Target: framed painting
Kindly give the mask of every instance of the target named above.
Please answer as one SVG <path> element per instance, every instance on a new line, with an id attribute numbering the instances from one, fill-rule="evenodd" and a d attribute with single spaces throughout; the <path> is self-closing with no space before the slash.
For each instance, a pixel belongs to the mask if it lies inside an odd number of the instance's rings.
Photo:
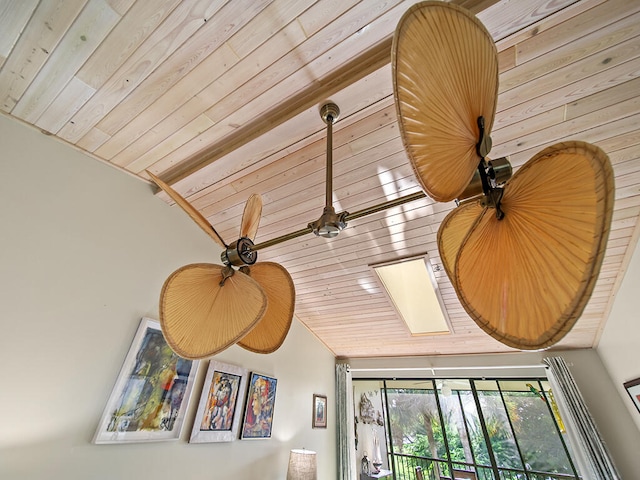
<path id="1" fill-rule="evenodd" d="M 247 397 L 241 434 L 241 439 L 263 439 L 271 437 L 276 393 L 277 379 L 257 373 L 252 372 L 249 381 Z"/>
<path id="2" fill-rule="evenodd" d="M 326 428 L 327 424 L 327 396 L 314 394 L 313 397 L 313 411 L 312 428 Z"/>
<path id="3" fill-rule="evenodd" d="M 173 352 L 164 339 L 158 322 L 144 317 L 139 326 L 106 405 L 93 440 L 97 444 L 175 440 L 180 437 L 199 362 L 181 358 Z"/>
<path id="4" fill-rule="evenodd" d="M 633 380 L 624 383 L 625 388 L 632 400 L 632 401 L 640 413 L 640 378 L 637 379 Z"/>
<path id="5" fill-rule="evenodd" d="M 209 364 L 189 443 L 222 442 L 234 441 L 238 436 L 240 421 L 242 416 L 241 405 L 246 390 L 248 373 L 246 369 L 212 360 Z"/>

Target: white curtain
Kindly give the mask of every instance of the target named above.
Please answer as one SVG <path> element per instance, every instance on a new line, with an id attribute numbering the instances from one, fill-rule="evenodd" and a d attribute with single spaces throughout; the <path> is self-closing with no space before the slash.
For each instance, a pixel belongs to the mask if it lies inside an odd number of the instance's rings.
<path id="1" fill-rule="evenodd" d="M 548 357 L 543 360 L 548 367 L 547 374 L 559 410 L 566 425 L 574 459 L 583 478 L 587 480 L 618 480 L 620 477 L 596 427 L 595 423 L 573 378 L 564 359 L 560 357 Z"/>
<path id="2" fill-rule="evenodd" d="M 352 379 L 348 364 L 336 364 L 336 406 L 338 457 L 338 480 L 356 480 L 355 449 L 354 418 L 354 409 Z"/>

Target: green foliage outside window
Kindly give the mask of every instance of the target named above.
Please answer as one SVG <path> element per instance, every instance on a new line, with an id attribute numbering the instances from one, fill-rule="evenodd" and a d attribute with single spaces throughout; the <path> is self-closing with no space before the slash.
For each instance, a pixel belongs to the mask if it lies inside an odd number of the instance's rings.
<path id="1" fill-rule="evenodd" d="M 475 468 L 482 465 L 489 467 L 493 464 L 490 457 L 492 451 L 497 467 L 501 468 L 573 475 L 573 471 L 544 392 L 524 388 L 525 382 L 509 382 L 505 387 L 516 385 L 516 391 L 498 387 L 498 382 L 477 382 L 481 385 L 488 384 L 494 388 L 487 390 L 477 389 L 477 403 L 470 388 L 453 390 L 445 395 L 429 381 L 426 385 L 432 388 L 387 388 L 387 395 L 390 431 L 394 452 L 429 459 L 436 459 L 442 462 L 430 462 L 421 460 L 426 479 L 448 474 L 448 461 L 461 463 L 457 468 Z M 481 421 L 484 421 L 485 430 L 490 442 L 490 449 L 486 443 Z M 481 416 L 477 411 L 478 402 L 481 408 Z"/>

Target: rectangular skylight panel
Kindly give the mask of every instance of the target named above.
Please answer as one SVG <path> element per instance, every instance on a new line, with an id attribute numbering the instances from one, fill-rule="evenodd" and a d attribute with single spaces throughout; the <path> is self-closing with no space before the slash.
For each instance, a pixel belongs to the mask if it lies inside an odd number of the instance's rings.
<path id="1" fill-rule="evenodd" d="M 437 285 L 429 264 L 425 257 L 421 257 L 391 264 L 372 266 L 376 272 L 396 309 L 413 335 L 428 335 L 450 333 L 447 320 L 442 309 Z"/>

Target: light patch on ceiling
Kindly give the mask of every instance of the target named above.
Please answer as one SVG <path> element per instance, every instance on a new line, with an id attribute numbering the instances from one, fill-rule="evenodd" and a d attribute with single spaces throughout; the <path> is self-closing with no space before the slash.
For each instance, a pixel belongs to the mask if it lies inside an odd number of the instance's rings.
<path id="1" fill-rule="evenodd" d="M 406 324 L 412 335 L 429 335 L 450 333 L 449 321 L 444 312 L 443 305 L 437 283 L 429 262 L 425 256 L 404 260 L 397 262 L 372 266 L 397 311 Z"/>

